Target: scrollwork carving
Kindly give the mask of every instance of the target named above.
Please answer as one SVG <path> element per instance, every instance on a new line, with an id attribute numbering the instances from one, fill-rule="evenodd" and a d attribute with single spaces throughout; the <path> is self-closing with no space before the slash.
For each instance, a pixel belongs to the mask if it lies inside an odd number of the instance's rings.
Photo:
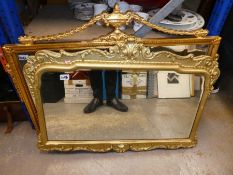
<path id="1" fill-rule="evenodd" d="M 209 89 L 210 92 L 213 85 L 219 75 L 219 72 L 217 58 L 215 60 L 211 57 L 206 55 L 202 55 L 196 56 L 192 52 L 184 56 L 179 55 L 168 51 L 164 51 L 154 52 L 148 47 L 143 46 L 143 44 L 137 44 L 129 42 L 130 43 L 120 43 L 115 45 L 111 47 L 107 50 L 93 49 L 89 49 L 82 51 L 71 53 L 61 50 L 59 53 L 47 50 L 38 51 L 35 56 L 29 58 L 26 65 L 24 67 L 24 72 L 28 85 L 33 97 L 35 92 L 34 86 L 35 76 L 36 70 L 41 66 L 45 64 L 62 65 L 71 65 L 87 63 L 92 64 L 100 63 L 109 64 L 117 64 L 144 65 L 171 65 L 180 67 L 185 68 L 192 68 L 205 70 L 209 73 L 211 82 Z"/>

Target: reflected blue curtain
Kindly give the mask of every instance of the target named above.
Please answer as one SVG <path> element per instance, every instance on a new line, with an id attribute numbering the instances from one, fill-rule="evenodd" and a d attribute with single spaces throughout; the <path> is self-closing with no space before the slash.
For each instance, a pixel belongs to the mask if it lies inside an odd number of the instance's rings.
<path id="1" fill-rule="evenodd" d="M 209 35 L 212 36 L 220 35 L 221 32 L 223 28 L 225 22 L 232 7 L 233 1 L 233 0 L 217 0 L 212 11 L 211 16 L 208 23 L 207 28 L 209 31 Z"/>

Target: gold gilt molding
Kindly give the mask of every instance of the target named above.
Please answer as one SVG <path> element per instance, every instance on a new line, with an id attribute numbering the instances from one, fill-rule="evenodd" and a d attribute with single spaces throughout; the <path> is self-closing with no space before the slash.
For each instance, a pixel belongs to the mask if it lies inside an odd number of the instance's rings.
<path id="1" fill-rule="evenodd" d="M 9 74 L 10 75 L 12 80 L 14 84 L 14 86 L 16 90 L 18 95 L 19 95 L 21 102 L 24 102 L 24 99 L 22 94 L 21 89 L 17 81 L 17 79 L 15 75 L 16 75 L 14 71 L 10 68 L 9 64 L 6 64 L 6 69 Z"/>
<path id="2" fill-rule="evenodd" d="M 56 144 L 56 142 L 60 142 L 61 141 L 50 141 L 50 143 L 54 142 L 52 143 L 54 144 L 44 144 L 42 140 L 41 134 L 38 134 L 38 148 L 42 151 L 47 151 L 45 152 L 52 151 L 61 151 L 65 152 L 76 151 L 82 151 L 101 152 L 105 152 L 114 151 L 118 153 L 123 153 L 127 151 L 147 151 L 160 148 L 163 149 L 170 149 L 189 148 L 193 147 L 197 144 L 197 140 L 196 136 L 193 140 L 189 139 L 184 141 L 168 142 L 167 141 L 166 146 L 163 142 L 159 143 L 152 142 L 150 143 L 119 143 L 112 144 L 110 143 L 87 144 Z"/>
<path id="3" fill-rule="evenodd" d="M 36 42 L 51 41 L 57 40 L 70 36 L 74 35 L 74 34 L 84 30 L 91 26 L 95 24 L 96 22 L 101 21 L 107 26 L 111 26 L 115 29 L 112 33 L 108 34 L 101 39 L 102 41 L 107 38 L 111 40 L 106 40 L 107 42 L 112 41 L 111 38 L 114 42 L 115 38 L 118 38 L 119 34 L 124 37 L 123 32 L 120 31 L 119 28 L 124 25 L 129 25 L 132 21 L 136 21 L 158 31 L 168 34 L 177 35 L 182 35 L 199 37 L 203 37 L 207 36 L 208 32 L 207 30 L 201 29 L 190 31 L 174 30 L 165 28 L 149 22 L 145 20 L 141 17 L 133 12 L 129 11 L 123 14 L 121 12 L 120 14 L 119 5 L 117 4 L 114 9 L 112 13 L 109 13 L 111 14 L 105 12 L 99 15 L 93 17 L 89 22 L 84 24 L 80 26 L 65 32 L 52 35 L 42 36 L 23 36 L 19 37 L 19 42 L 23 44 L 32 44 Z M 118 41 L 120 40 L 116 39 Z"/>
<path id="4" fill-rule="evenodd" d="M 9 48 L 4 48 L 5 55 L 7 59 L 6 70 L 9 74 L 10 75 L 18 94 L 22 102 L 24 102 L 24 100 L 20 86 L 20 85 L 17 80 L 18 80 L 16 76 L 18 76 L 18 73 L 16 69 L 15 68 L 10 66 L 10 65 L 14 65 L 13 58 L 13 50 Z"/>
<path id="5" fill-rule="evenodd" d="M 105 152 L 114 151 L 120 153 L 122 153 L 128 151 L 147 151 L 155 149 L 170 149 L 189 148 L 193 147 L 197 144 L 196 139 L 195 141 L 191 141 L 187 143 L 174 142 L 170 144 L 167 143 L 166 145 L 163 143 L 135 143 L 125 144 L 121 143 L 117 144 L 89 144 L 75 145 L 77 144 L 69 145 L 64 145 L 60 144 L 56 145 L 51 145 L 38 144 L 38 148 L 43 151 L 82 151 L 101 152 Z"/>
<path id="6" fill-rule="evenodd" d="M 210 85 L 208 89 L 209 94 L 213 85 L 217 79 L 220 73 L 217 60 L 218 58 L 218 54 L 214 59 L 210 56 L 206 55 L 198 55 L 198 56 L 191 52 L 184 56 L 179 55 L 172 52 L 167 51 L 161 51 L 157 52 L 151 51 L 151 47 L 147 47 L 142 44 L 130 43 L 119 43 L 113 46 L 112 46 L 105 50 L 95 49 L 89 49 L 72 53 L 60 49 L 60 52 L 56 52 L 48 50 L 43 50 L 36 52 L 35 56 L 30 56 L 27 61 L 23 69 L 24 74 L 29 88 L 32 96 L 34 97 L 35 93 L 35 83 L 36 71 L 44 65 L 51 65 L 56 68 L 57 65 L 77 65 L 77 66 L 88 63 L 89 66 L 98 64 L 107 65 L 126 65 L 130 67 L 134 66 L 138 68 L 145 69 L 149 66 L 154 65 L 162 67 L 167 65 L 184 69 L 194 69 L 201 70 L 207 72 L 210 79 Z"/>

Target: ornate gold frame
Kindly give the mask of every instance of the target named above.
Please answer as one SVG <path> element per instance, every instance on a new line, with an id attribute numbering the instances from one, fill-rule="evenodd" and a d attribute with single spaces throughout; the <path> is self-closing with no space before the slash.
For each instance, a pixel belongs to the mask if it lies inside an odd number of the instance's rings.
<path id="1" fill-rule="evenodd" d="M 167 148 L 172 149 L 184 147 L 192 147 L 197 143 L 196 132 L 206 100 L 212 89 L 214 83 L 220 74 L 217 61 L 218 57 L 217 52 L 221 38 L 219 37 L 210 37 L 206 36 L 208 32 L 202 29 L 193 32 L 169 30 L 150 23 L 132 12 L 128 12 L 124 14 L 120 14 L 118 5 L 117 4 L 112 14 L 104 13 L 95 17 L 86 24 L 82 26 L 60 34 L 55 35 L 38 37 L 26 36 L 19 38 L 20 44 L 12 45 L 4 45 L 3 50 L 8 62 L 7 69 L 13 81 L 21 99 L 25 103 L 38 135 L 38 145 L 40 149 L 48 151 L 57 150 L 63 151 L 80 150 L 103 152 L 113 150 L 117 152 L 123 152 L 129 150 L 139 151 L 160 148 Z M 180 73 L 194 73 L 205 77 L 204 88 L 195 119 L 189 138 L 179 139 L 149 140 L 120 140 L 98 141 L 56 141 L 48 140 L 40 94 L 40 79 L 42 74 L 47 71 L 70 71 L 78 68 L 93 69 L 123 69 L 146 70 L 158 69 L 161 70 L 174 70 Z M 84 41 L 69 43 L 50 43 L 49 41 L 57 40 L 72 35 L 93 25 L 101 20 L 108 26 L 114 27 L 113 32 L 90 41 Z M 138 38 L 134 36 L 126 34 L 119 30 L 120 26 L 129 24 L 132 20 L 136 21 L 164 33 L 178 35 L 183 35 L 187 37 L 169 38 Z M 181 45 L 199 45 L 204 44 L 209 46 L 208 53 L 204 55 L 195 51 L 184 54 L 174 52 L 171 50 L 151 51 L 158 46 Z M 24 68 L 24 76 L 19 64 L 17 54 L 28 52 L 35 53 L 35 57 L 29 58 Z M 77 51 L 72 53 L 68 51 Z"/>

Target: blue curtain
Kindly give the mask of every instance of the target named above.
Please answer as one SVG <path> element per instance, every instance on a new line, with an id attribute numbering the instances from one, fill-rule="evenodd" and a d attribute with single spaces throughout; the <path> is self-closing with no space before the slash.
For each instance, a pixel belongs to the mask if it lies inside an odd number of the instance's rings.
<path id="1" fill-rule="evenodd" d="M 6 32 L 5 32 L 2 24 L 0 20 L 0 46 L 4 45 L 5 43 L 9 43 L 9 42 Z"/>
<path id="2" fill-rule="evenodd" d="M 18 43 L 18 37 L 24 35 L 24 32 L 23 27 L 20 20 L 19 14 L 19 10 L 17 7 L 15 0 L 0 0 L 0 46 L 2 46 L 5 44 L 13 44 Z M 29 115 L 26 109 L 25 104 L 22 103 L 22 107 L 25 113 L 27 119 L 30 121 L 31 125 L 32 125 Z M 8 80 L 10 81 L 9 85 L 15 90 L 12 84 L 10 77 Z"/>
<path id="3" fill-rule="evenodd" d="M 0 45 L 2 46 L 3 44 L 10 43 L 17 43 L 18 41 L 18 37 L 25 34 L 24 33 L 23 27 L 20 21 L 19 15 L 19 11 L 16 5 L 16 4 L 15 0 L 0 0 Z"/>
<path id="4" fill-rule="evenodd" d="M 225 22 L 232 7 L 233 1 L 233 0 L 217 0 L 212 11 L 211 16 L 208 23 L 207 27 L 209 31 L 209 35 L 212 36 L 220 35 L 221 32 Z"/>

